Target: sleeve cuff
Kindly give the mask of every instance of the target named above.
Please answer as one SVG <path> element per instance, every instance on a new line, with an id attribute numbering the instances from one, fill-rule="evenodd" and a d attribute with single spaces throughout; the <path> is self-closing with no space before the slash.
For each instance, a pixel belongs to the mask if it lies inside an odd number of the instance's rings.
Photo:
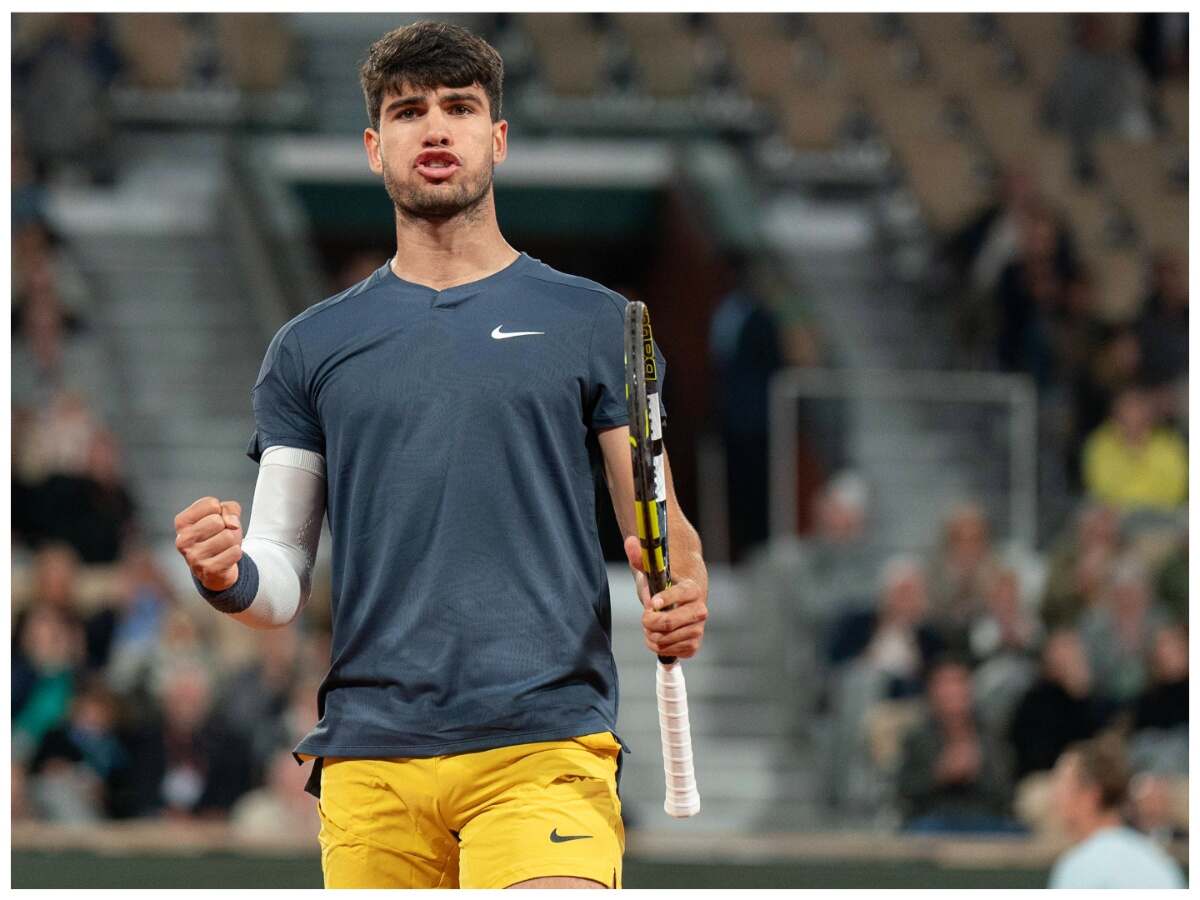
<path id="1" fill-rule="evenodd" d="M 192 579 L 200 595 L 214 608 L 223 613 L 238 613 L 248 609 L 258 592 L 259 576 L 257 566 L 249 555 L 243 554 L 238 564 L 239 572 L 237 581 L 227 589 L 220 591 L 213 591 L 205 587 L 193 574 Z"/>

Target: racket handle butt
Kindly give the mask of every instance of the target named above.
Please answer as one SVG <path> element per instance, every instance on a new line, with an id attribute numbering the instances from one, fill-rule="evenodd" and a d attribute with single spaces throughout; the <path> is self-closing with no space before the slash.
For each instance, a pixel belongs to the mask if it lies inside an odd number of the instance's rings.
<path id="1" fill-rule="evenodd" d="M 666 789 L 664 812 L 675 818 L 688 818 L 700 812 L 700 801 L 695 776 L 685 683 L 681 666 L 674 660 L 667 664 L 660 660 L 656 668 L 656 689 L 659 713 Z"/>

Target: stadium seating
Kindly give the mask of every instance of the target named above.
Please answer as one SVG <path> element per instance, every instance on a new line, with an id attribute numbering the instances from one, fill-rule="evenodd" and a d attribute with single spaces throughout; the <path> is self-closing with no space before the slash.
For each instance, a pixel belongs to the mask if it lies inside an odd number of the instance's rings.
<path id="1" fill-rule="evenodd" d="M 187 80 L 192 54 L 196 52 L 195 37 L 179 14 L 159 13 L 140 13 L 114 17 L 119 46 L 126 58 L 128 78 L 131 84 L 137 87 L 160 90 L 182 88 Z"/>
<path id="2" fill-rule="evenodd" d="M 223 64 L 237 88 L 248 91 L 267 91 L 277 89 L 283 85 L 293 65 L 292 35 L 281 23 L 277 15 L 263 13 L 243 14 L 222 13 L 216 16 L 218 43 Z"/>
<path id="3" fill-rule="evenodd" d="M 541 73 L 547 87 L 552 93 L 567 96 L 580 96 L 596 93 L 603 88 L 605 55 L 602 37 L 594 30 L 584 13 L 555 13 L 551 14 L 535 14 L 524 17 L 523 24 L 537 51 Z"/>
<path id="4" fill-rule="evenodd" d="M 680 14 L 667 14 L 617 13 L 615 17 L 630 45 L 640 84 L 647 93 L 656 97 L 675 97 L 687 95 L 697 89 L 697 40 Z"/>

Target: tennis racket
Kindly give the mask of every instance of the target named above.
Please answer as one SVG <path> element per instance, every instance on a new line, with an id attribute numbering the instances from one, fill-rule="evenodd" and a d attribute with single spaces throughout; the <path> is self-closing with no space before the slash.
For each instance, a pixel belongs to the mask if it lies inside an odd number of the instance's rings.
<path id="1" fill-rule="evenodd" d="M 658 381 L 649 314 L 644 302 L 628 302 L 625 312 L 625 370 L 637 529 L 644 567 L 652 597 L 671 585 L 667 533 L 666 488 Z M 700 801 L 695 778 L 685 682 L 680 662 L 674 657 L 659 656 L 656 667 L 656 688 L 666 786 L 665 811 L 675 818 L 691 817 L 700 811 Z"/>

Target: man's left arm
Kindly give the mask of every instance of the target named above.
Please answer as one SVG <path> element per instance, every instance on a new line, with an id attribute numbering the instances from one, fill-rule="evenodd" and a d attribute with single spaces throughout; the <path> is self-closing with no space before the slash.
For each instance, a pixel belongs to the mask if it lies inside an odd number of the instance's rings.
<path id="1" fill-rule="evenodd" d="M 643 606 L 642 624 L 646 646 L 658 655 L 690 658 L 699 651 L 707 617 L 708 577 L 698 533 L 681 511 L 675 493 L 669 460 L 664 449 L 669 546 L 672 586 L 651 598 L 643 566 L 640 542 L 637 535 L 632 465 L 628 426 L 618 426 L 599 432 L 598 436 L 604 460 L 606 478 L 616 517 L 623 536 L 626 555 L 635 576 L 639 598 Z"/>

